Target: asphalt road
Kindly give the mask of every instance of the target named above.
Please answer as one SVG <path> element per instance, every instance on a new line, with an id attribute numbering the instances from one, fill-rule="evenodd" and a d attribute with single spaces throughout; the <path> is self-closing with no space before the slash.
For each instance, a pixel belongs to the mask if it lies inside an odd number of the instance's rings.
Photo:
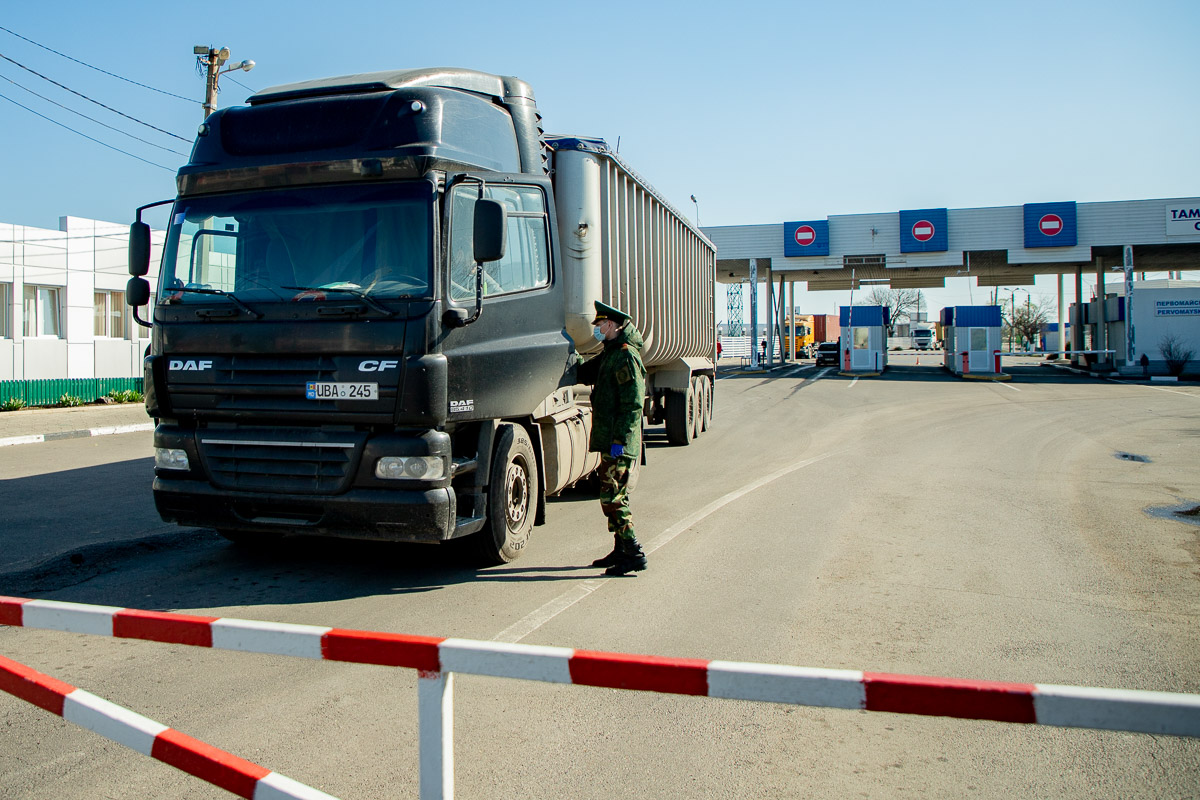
<path id="1" fill-rule="evenodd" d="M 441 548 L 295 540 L 268 554 L 246 553 L 208 532 L 164 527 L 151 510 L 148 433 L 22 446 L 0 453 L 0 594 L 332 626 L 651 654 L 1026 682 L 1200 693 L 1200 527 L 1158 508 L 1200 507 L 1200 388 L 1121 385 L 1034 366 L 1014 366 L 1012 383 L 961 382 L 922 357 L 896 355 L 883 377 L 857 380 L 809 367 L 720 379 L 714 429 L 686 448 L 672 448 L 657 434 L 633 504 L 639 536 L 652 549 L 649 570 L 633 578 L 599 580 L 588 563 L 611 546 L 595 497 L 580 490 L 555 500 L 522 559 L 502 568 L 471 570 Z M 457 796 L 467 798 L 578 797 L 1195 797 L 1200 795 L 1200 740 L 792 707 L 458 676 L 455 698 Z M 342 798 L 416 797 L 416 677 L 410 672 L 17 629 L 0 629 L 0 653 Z M 0 694 L 0 796 L 26 799 L 223 797 L 225 793 Z M 542 609 L 577 599 L 554 616 Z"/>

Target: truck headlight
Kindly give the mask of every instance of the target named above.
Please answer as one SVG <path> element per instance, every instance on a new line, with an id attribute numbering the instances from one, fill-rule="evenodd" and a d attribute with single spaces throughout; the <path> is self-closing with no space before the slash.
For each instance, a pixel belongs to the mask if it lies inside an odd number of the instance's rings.
<path id="1" fill-rule="evenodd" d="M 155 448 L 155 464 L 158 469 L 189 471 L 190 467 L 188 456 L 185 450 L 168 448 Z"/>
<path id="2" fill-rule="evenodd" d="M 445 460 L 439 456 L 394 456 L 380 458 L 377 462 L 375 468 L 375 477 L 382 479 L 403 479 L 432 481 L 444 479 L 445 475 Z"/>

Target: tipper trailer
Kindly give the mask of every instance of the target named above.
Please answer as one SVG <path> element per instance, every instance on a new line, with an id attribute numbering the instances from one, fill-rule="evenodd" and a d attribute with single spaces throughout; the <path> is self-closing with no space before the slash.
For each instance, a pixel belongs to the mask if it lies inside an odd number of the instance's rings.
<path id="1" fill-rule="evenodd" d="M 470 537 L 483 558 L 498 563 L 516 558 L 545 514 L 545 499 L 578 482 L 596 467 L 600 455 L 587 452 L 591 418 L 586 387 L 575 385 L 576 353 L 589 356 L 601 349 L 589 333 L 595 299 L 626 310 L 643 334 L 648 380 L 643 414 L 676 444 L 687 445 L 711 420 L 715 369 L 715 247 L 599 139 L 545 136 L 530 86 L 519 79 L 461 69 L 439 68 L 355 75 L 273 87 L 207 117 L 177 183 L 151 319 L 153 332 L 145 361 L 146 409 L 156 419 L 154 501 L 164 520 L 215 529 L 235 541 L 264 542 L 287 533 L 430 543 Z M 147 305 L 150 229 L 140 218 L 131 228 L 129 303 Z"/>

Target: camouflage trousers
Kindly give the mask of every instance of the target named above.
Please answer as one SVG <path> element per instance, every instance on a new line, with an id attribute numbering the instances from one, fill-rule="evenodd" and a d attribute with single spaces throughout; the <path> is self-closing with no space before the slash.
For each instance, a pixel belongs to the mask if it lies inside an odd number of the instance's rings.
<path id="1" fill-rule="evenodd" d="M 600 492 L 601 510 L 607 518 L 609 531 L 616 536 L 628 539 L 635 538 L 634 528 L 627 484 L 634 461 L 632 456 L 622 456 L 615 458 L 602 454 L 599 472 L 601 485 Z"/>

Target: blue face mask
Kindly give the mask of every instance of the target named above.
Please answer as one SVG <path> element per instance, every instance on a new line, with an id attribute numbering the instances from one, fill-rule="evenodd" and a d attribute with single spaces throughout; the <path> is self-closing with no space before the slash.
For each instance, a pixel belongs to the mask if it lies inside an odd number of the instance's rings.
<path id="1" fill-rule="evenodd" d="M 593 327 L 592 335 L 597 341 L 601 343 L 605 341 L 606 337 L 603 331 L 598 327 Z"/>

